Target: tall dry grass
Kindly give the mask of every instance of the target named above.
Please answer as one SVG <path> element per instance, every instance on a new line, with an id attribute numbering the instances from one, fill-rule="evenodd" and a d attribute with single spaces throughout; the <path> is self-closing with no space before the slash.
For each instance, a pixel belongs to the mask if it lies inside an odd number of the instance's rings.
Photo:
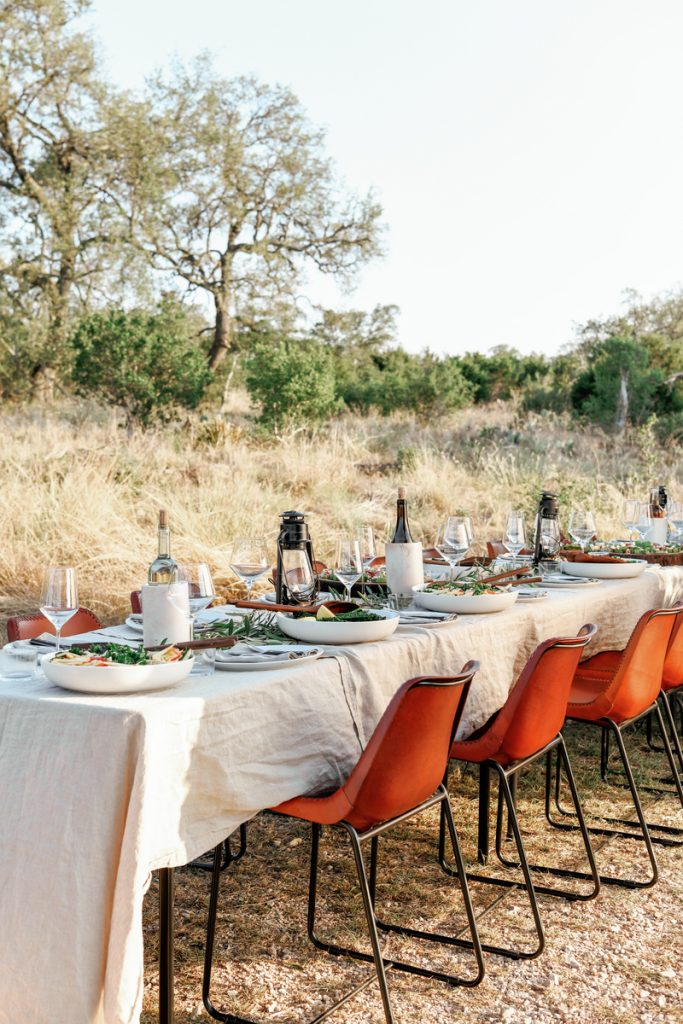
<path id="1" fill-rule="evenodd" d="M 591 502 L 605 534 L 619 535 L 621 499 L 628 494 L 645 494 L 649 486 L 663 479 L 675 485 L 683 468 L 682 452 L 659 449 L 650 430 L 644 428 L 624 441 L 574 427 L 552 415 L 521 417 L 513 406 L 479 408 L 424 425 L 408 415 L 383 418 L 346 417 L 312 433 L 275 438 L 258 437 L 244 415 L 188 421 L 185 425 L 126 436 L 112 413 L 84 405 L 68 405 L 50 410 L 28 409 L 2 412 L 0 458 L 0 608 L 6 613 L 36 607 L 43 568 L 49 563 L 73 564 L 79 569 L 81 602 L 112 621 L 128 608 L 128 592 L 141 583 L 155 551 L 156 510 L 163 506 L 170 510 L 175 557 L 208 559 L 221 577 L 227 581 L 229 544 L 236 535 L 262 533 L 274 543 L 280 512 L 294 507 L 308 512 L 317 556 L 330 558 L 336 530 L 369 521 L 382 536 L 391 531 L 396 487 L 400 482 L 409 488 L 411 523 L 416 535 L 430 541 L 441 517 L 460 508 L 472 514 L 481 550 L 486 539 L 501 533 L 506 506 L 524 506 L 531 515 L 542 487 L 558 490 L 563 509 L 574 503 Z"/>

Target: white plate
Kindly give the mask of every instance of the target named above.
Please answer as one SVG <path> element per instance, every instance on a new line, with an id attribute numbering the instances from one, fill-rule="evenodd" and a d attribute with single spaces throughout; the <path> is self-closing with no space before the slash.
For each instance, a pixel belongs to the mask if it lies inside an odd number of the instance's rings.
<path id="1" fill-rule="evenodd" d="M 50 653 L 41 658 L 41 666 L 47 678 L 56 685 L 62 688 L 78 692 L 94 694 L 121 694 L 164 689 L 175 685 L 189 676 L 194 664 L 194 658 L 190 657 L 179 661 L 148 665 L 77 666 L 64 663 L 54 663 L 55 653 Z"/>
<path id="2" fill-rule="evenodd" d="M 485 594 L 458 595 L 435 592 L 425 592 L 422 586 L 416 586 L 412 588 L 415 602 L 418 606 L 437 611 L 452 612 L 460 614 L 485 614 L 501 611 L 509 607 L 517 601 L 518 597 L 516 590 L 512 589 L 501 593 Z"/>
<path id="3" fill-rule="evenodd" d="M 125 621 L 126 626 L 133 631 L 142 634 L 143 632 L 143 628 L 142 615 L 134 613 L 129 615 Z"/>
<path id="4" fill-rule="evenodd" d="M 218 650 L 216 657 L 216 669 L 220 670 L 240 672 L 250 672 L 293 668 L 317 659 L 325 653 L 321 647 L 313 647 L 294 644 L 290 645 L 283 644 L 273 648 L 283 653 L 288 652 L 298 652 L 302 655 L 296 659 L 282 660 L 270 655 L 265 655 L 261 660 L 252 662 L 242 662 L 230 652 L 236 648 L 226 650 Z"/>
<path id="5" fill-rule="evenodd" d="M 288 613 L 277 613 L 277 624 L 284 633 L 298 640 L 310 643 L 340 645 L 383 640 L 393 633 L 399 624 L 399 612 L 382 609 L 372 609 L 373 612 L 381 617 L 381 621 L 337 622 L 305 618 L 295 619 Z"/>
<path id="6" fill-rule="evenodd" d="M 547 589 L 549 588 L 568 589 L 579 587 L 600 585 L 601 580 L 588 577 L 579 577 L 575 578 L 568 576 L 564 578 L 562 573 L 552 576 L 543 578 L 543 587 Z"/>
<path id="7" fill-rule="evenodd" d="M 561 567 L 563 572 L 567 574 L 582 577 L 590 577 L 594 579 L 622 579 L 638 577 L 648 566 L 648 562 L 637 559 L 614 563 L 582 562 L 562 562 Z"/>

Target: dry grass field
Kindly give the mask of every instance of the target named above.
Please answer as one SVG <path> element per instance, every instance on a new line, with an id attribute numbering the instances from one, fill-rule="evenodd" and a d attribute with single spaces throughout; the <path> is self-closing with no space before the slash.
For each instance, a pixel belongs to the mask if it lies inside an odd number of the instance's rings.
<path id="1" fill-rule="evenodd" d="M 397 484 L 408 486 L 413 533 L 429 542 L 441 517 L 460 508 L 473 515 L 480 551 L 487 538 L 500 535 L 506 507 L 520 505 L 532 512 L 542 487 L 558 490 L 562 508 L 590 501 L 605 535 L 620 535 L 622 497 L 644 495 L 652 484 L 667 481 L 677 497 L 683 454 L 660 448 L 647 428 L 622 441 L 575 427 L 553 416 L 523 417 L 510 405 L 466 411 L 446 421 L 424 424 L 412 417 L 342 419 L 313 433 L 272 438 L 256 435 L 240 401 L 228 417 L 191 420 L 181 426 L 127 436 L 110 412 L 79 405 L 3 412 L 0 457 L 0 625 L 8 614 L 37 607 L 42 571 L 49 562 L 78 566 L 81 601 L 107 621 L 117 620 L 128 607 L 128 592 L 139 585 L 154 554 L 156 512 L 163 505 L 170 510 L 174 555 L 211 561 L 224 593 L 236 589 L 227 564 L 231 538 L 258 530 L 274 543 L 280 511 L 294 507 L 308 512 L 317 556 L 329 559 L 336 530 L 369 521 L 385 537 L 391 528 Z M 522 963 L 488 956 L 485 983 L 471 991 L 408 978 L 390 978 L 400 1024 L 443 1024 L 465 1020 L 493 1024 L 674 1024 L 682 1022 L 680 947 L 683 918 L 683 850 L 661 850 L 662 881 L 647 893 L 607 889 L 598 901 L 582 905 L 542 898 L 549 945 L 542 959 Z M 366 969 L 313 953 L 305 941 L 305 889 L 307 842 L 303 828 L 262 815 L 250 828 L 249 854 L 224 880 L 221 929 L 230 954 L 218 956 L 217 1001 L 262 1019 L 285 1022 L 308 1020 L 337 992 Z M 383 898 L 395 914 L 416 915 L 428 926 L 458 930 L 464 922 L 453 884 L 434 868 L 434 820 L 404 826 L 398 841 L 386 842 Z M 201 960 L 209 878 L 190 867 L 177 872 L 177 1024 L 208 1019 L 201 1008 Z M 520 797 L 526 835 L 536 856 L 580 863 L 577 844 L 541 830 L 540 778 L 530 774 Z M 359 920 L 358 891 L 342 886 L 349 860 L 339 844 L 332 844 L 324 860 L 333 910 L 345 907 L 341 928 L 351 932 Z M 482 920 L 486 939 L 519 938 L 526 927 L 525 897 L 515 890 Z M 594 755 L 580 770 L 581 785 L 595 811 L 618 807 L 624 791 L 600 792 L 593 741 L 576 739 L 572 749 Z M 145 929 L 147 959 L 144 1024 L 155 1021 L 156 884 L 146 900 Z M 457 818 L 470 862 L 474 854 L 475 779 L 467 775 L 453 780 Z M 369 1024 L 383 1020 L 375 985 L 334 1016 L 342 1024 Z M 611 842 L 600 854 L 603 869 L 642 868 L 641 844 Z M 660 771 L 642 746 L 636 759 L 641 775 Z M 651 810 L 682 824 L 671 799 Z M 466 971 L 468 957 L 458 953 L 441 961 Z M 483 911 L 487 894 L 478 886 L 476 903 Z"/>
<path id="2" fill-rule="evenodd" d="M 531 515 L 542 486 L 558 490 L 562 507 L 590 500 L 606 535 L 623 533 L 619 518 L 624 495 L 645 495 L 652 483 L 680 479 L 683 453 L 659 449 L 647 428 L 623 441 L 589 430 L 576 430 L 554 416 L 521 417 L 512 405 L 468 410 L 446 420 L 425 424 L 412 417 L 341 419 L 313 433 L 273 438 L 256 435 L 245 415 L 246 402 L 237 395 L 231 416 L 193 420 L 172 428 L 127 435 L 111 413 L 86 405 L 68 404 L 58 408 L 5 411 L 0 418 L 2 442 L 0 450 L 0 614 L 36 606 L 43 569 L 48 563 L 78 566 L 81 602 L 108 621 L 120 616 L 127 607 L 129 591 L 140 584 L 155 552 L 157 509 L 163 505 L 170 510 L 174 556 L 209 560 L 224 591 L 236 584 L 227 564 L 231 539 L 259 531 L 274 544 L 280 512 L 294 507 L 308 512 L 317 557 L 331 558 L 335 531 L 363 522 L 372 523 L 381 537 L 387 536 L 393 523 L 396 485 L 408 486 L 412 532 L 431 544 L 439 519 L 459 508 L 473 515 L 479 550 L 489 537 L 500 535 L 507 506 L 525 506 Z"/>

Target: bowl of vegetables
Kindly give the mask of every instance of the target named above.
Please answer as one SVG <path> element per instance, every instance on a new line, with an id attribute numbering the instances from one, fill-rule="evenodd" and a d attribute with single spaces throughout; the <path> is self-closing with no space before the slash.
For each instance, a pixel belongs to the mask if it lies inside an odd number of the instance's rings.
<path id="1" fill-rule="evenodd" d="M 62 688 L 78 692 L 94 694 L 117 694 L 164 689 L 183 681 L 191 672 L 194 662 L 190 652 L 171 646 L 157 652 L 148 652 L 141 647 L 104 643 L 70 647 L 66 650 L 45 655 L 41 661 L 42 669 L 49 681 Z"/>
<path id="2" fill-rule="evenodd" d="M 519 597 L 516 589 L 492 584 L 487 584 L 485 580 L 460 578 L 451 582 L 437 582 L 413 587 L 415 605 L 429 610 L 462 614 L 483 614 L 502 611 L 515 603 Z"/>
<path id="3" fill-rule="evenodd" d="M 394 632 L 399 622 L 399 612 L 385 609 L 372 609 L 358 608 L 354 610 L 333 615 L 324 605 L 318 612 L 316 616 L 286 613 L 277 613 L 277 624 L 283 633 L 297 640 L 317 644 L 327 644 L 340 645 L 383 640 Z"/>

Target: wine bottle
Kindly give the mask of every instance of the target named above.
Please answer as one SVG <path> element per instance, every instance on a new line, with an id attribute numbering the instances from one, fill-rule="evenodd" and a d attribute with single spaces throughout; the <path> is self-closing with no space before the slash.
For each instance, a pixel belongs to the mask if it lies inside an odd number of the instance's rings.
<path id="1" fill-rule="evenodd" d="M 410 530 L 408 519 L 407 510 L 406 491 L 405 487 L 399 487 L 398 491 L 397 506 L 397 516 L 395 528 L 391 543 L 413 543 L 413 539 Z"/>
<path id="2" fill-rule="evenodd" d="M 397 600 L 407 606 L 413 598 L 412 587 L 424 583 L 422 543 L 413 541 L 408 522 L 406 492 L 405 487 L 400 487 L 398 491 L 396 524 L 392 540 L 385 547 L 386 576 L 388 588 L 391 594 L 395 595 Z"/>
<path id="3" fill-rule="evenodd" d="M 158 531 L 158 555 L 151 564 L 148 571 L 148 583 L 152 585 L 164 585 L 176 582 L 178 575 L 178 567 L 170 552 L 170 529 L 168 523 L 168 512 L 162 508 L 159 512 Z"/>

